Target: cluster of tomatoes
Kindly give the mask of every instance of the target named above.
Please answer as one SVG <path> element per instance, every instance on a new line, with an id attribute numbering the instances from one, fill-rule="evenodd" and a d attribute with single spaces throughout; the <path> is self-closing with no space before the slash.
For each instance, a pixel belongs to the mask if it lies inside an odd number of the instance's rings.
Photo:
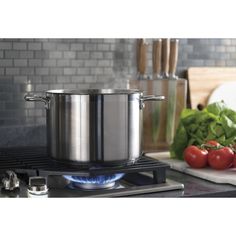
<path id="1" fill-rule="evenodd" d="M 234 146 L 228 147 L 220 145 L 217 141 L 211 140 L 200 146 L 201 147 L 192 145 L 187 147 L 184 151 L 184 159 L 188 164 L 190 166 L 193 168 L 203 168 L 207 166 L 209 166 L 214 169 L 219 170 L 223 170 L 232 167 L 236 167 L 236 156 Z"/>

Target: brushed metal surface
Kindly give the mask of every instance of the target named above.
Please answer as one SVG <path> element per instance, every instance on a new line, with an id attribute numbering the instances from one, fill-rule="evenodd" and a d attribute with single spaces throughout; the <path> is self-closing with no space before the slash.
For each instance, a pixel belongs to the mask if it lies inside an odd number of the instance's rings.
<path id="1" fill-rule="evenodd" d="M 129 96 L 121 94 L 115 95 L 104 94 L 96 95 L 74 95 L 46 94 L 50 99 L 50 109 L 47 110 L 49 151 L 50 156 L 56 159 L 63 160 L 67 160 L 79 162 L 99 162 L 122 161 L 133 161 L 140 156 L 141 152 L 140 147 L 141 125 L 139 103 L 139 94 L 129 95 Z M 129 113 L 132 118 L 129 118 Z"/>
<path id="2" fill-rule="evenodd" d="M 137 90 L 114 90 L 106 89 L 104 90 L 83 90 L 75 91 L 59 90 L 47 91 L 45 100 L 38 97 L 24 97 L 28 101 L 48 101 L 46 105 L 48 151 L 50 156 L 55 159 L 62 161 L 73 161 L 81 163 L 103 163 L 110 164 L 122 162 L 134 162 L 141 154 L 142 128 L 143 124 L 142 117 L 142 110 L 145 101 L 156 101 L 163 100 L 164 96 L 147 96 L 143 97 L 141 92 Z"/>

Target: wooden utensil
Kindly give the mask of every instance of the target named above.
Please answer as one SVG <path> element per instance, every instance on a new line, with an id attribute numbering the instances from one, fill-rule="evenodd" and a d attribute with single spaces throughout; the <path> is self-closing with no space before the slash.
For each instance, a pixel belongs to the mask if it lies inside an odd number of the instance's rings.
<path id="1" fill-rule="evenodd" d="M 170 42 L 170 50 L 169 67 L 169 77 L 170 79 L 174 79 L 176 78 L 177 80 L 177 76 L 175 75 L 177 66 L 178 56 L 178 52 L 179 40 L 177 39 L 172 39 Z"/>
<path id="2" fill-rule="evenodd" d="M 137 63 L 138 75 L 138 79 L 144 79 L 144 77 L 146 70 L 146 66 L 147 56 L 146 58 L 147 45 L 144 39 L 138 39 L 137 42 Z"/>
<path id="3" fill-rule="evenodd" d="M 169 69 L 169 63 L 170 47 L 170 39 L 163 39 L 162 42 L 162 77 L 164 78 L 168 78 L 169 74 L 168 75 Z"/>
<path id="4" fill-rule="evenodd" d="M 152 59 L 153 69 L 153 79 L 160 79 L 161 77 L 161 63 L 162 47 L 162 39 L 158 39 L 158 40 L 153 41 Z"/>

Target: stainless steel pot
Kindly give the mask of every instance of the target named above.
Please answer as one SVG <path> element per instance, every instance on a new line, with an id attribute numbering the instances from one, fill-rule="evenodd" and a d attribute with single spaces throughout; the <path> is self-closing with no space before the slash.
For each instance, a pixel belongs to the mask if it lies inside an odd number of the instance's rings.
<path id="1" fill-rule="evenodd" d="M 97 90 L 92 89 L 88 90 L 78 90 L 74 91 L 64 90 L 55 90 L 47 91 L 45 97 L 25 95 L 25 101 L 35 101 L 44 102 L 47 115 L 47 131 L 48 151 L 50 156 L 56 160 L 65 161 L 71 161 L 89 164 L 93 163 L 100 164 L 113 164 L 134 162 L 141 154 L 142 120 L 142 111 L 145 101 L 159 101 L 164 99 L 164 96 L 145 96 L 138 90 L 115 90 L 107 89 Z"/>

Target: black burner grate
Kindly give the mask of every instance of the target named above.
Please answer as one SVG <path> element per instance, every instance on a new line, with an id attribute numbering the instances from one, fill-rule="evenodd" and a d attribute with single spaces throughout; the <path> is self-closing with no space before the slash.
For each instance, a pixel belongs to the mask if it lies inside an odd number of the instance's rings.
<path id="1" fill-rule="evenodd" d="M 142 156 L 136 163 L 132 165 L 120 166 L 104 167 L 84 166 L 74 166 L 52 160 L 51 158 L 47 156 L 46 149 L 45 147 L 32 147 L 30 148 L 10 148 L 0 149 L 0 172 L 4 172 L 6 170 L 13 170 L 18 173 L 27 174 L 31 176 L 41 175 L 39 176 L 59 175 L 88 176 L 98 175 L 102 175 L 118 173 L 132 173 L 149 172 L 153 172 L 153 177 L 154 183 L 162 183 L 166 182 L 166 170 L 170 166 L 150 157 Z"/>

